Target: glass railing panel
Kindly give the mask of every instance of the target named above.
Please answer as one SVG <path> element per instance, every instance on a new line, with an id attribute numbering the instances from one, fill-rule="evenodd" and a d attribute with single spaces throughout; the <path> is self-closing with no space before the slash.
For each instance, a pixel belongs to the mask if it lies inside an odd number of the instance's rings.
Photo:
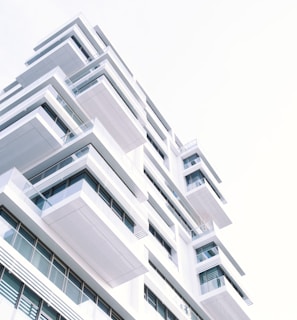
<path id="1" fill-rule="evenodd" d="M 204 294 L 216 289 L 221 288 L 219 287 L 225 286 L 225 278 L 224 276 L 220 276 L 220 277 L 215 278 L 202 284 L 201 285 L 201 293 Z"/>
<path id="2" fill-rule="evenodd" d="M 48 276 L 50 268 L 50 260 L 44 256 L 43 255 L 42 253 L 37 250 L 34 250 L 34 253 L 31 262 L 40 272 L 46 276 Z"/>
<path id="3" fill-rule="evenodd" d="M 84 304 L 89 309 L 99 308 L 94 301 L 94 297 L 86 294 L 69 279 L 67 277 L 64 272 L 60 270 L 59 266 L 54 264 L 56 262 L 50 260 L 46 257 L 31 243 L 23 236 L 14 229 L 12 233 L 11 231 L 7 237 L 6 234 L 8 233 L 1 234 L 0 236 L 13 247 L 17 251 L 23 256 L 35 267 L 53 283 L 57 287 L 65 293 L 75 304 L 80 305 Z M 9 301 L 16 301 L 17 298 L 16 293 L 18 292 L 11 287 L 5 286 L 5 282 L 1 282 L 0 287 L 0 293 L 6 297 L 8 297 Z M 26 254 L 24 255 L 21 249 L 25 246 L 32 253 L 30 257 Z M 22 246 L 15 246 L 14 243 L 22 243 Z M 37 260 L 40 263 L 36 263 Z M 50 270 L 49 274 L 47 270 Z M 24 303 L 24 309 L 26 306 Z"/>
<path id="4" fill-rule="evenodd" d="M 201 163 L 201 158 L 199 157 L 196 158 L 190 161 L 184 163 L 184 169 L 190 168 L 190 167 L 195 165 L 199 163 L 200 161 Z"/>
<path id="5" fill-rule="evenodd" d="M 59 94 L 56 94 L 56 98 L 57 100 L 63 108 L 70 116 L 76 123 L 77 125 L 81 125 L 82 123 L 82 121 L 76 114 L 72 109 L 66 102 Z"/>
<path id="6" fill-rule="evenodd" d="M 61 137 L 65 144 L 71 141 L 75 138 L 79 136 L 81 134 L 93 128 L 94 125 L 92 121 L 90 121 L 85 123 L 84 123 L 78 127 L 77 128 L 76 130 L 73 130 L 69 132 L 62 137 Z"/>
<path id="7" fill-rule="evenodd" d="M 218 247 L 213 247 L 213 248 L 206 250 L 198 254 L 197 255 L 197 261 L 200 262 L 204 261 L 215 256 L 216 255 L 220 254 L 219 253 Z"/>
<path id="8" fill-rule="evenodd" d="M 52 196 L 47 199 L 41 199 L 38 206 L 42 210 L 44 210 L 52 206 L 65 199 L 71 195 L 81 190 L 84 180 L 81 180 Z"/>
<path id="9" fill-rule="evenodd" d="M 40 173 L 31 179 L 30 180 L 31 183 L 34 184 L 45 178 L 50 175 L 64 167 L 69 164 L 80 158 L 88 153 L 90 148 L 91 147 L 87 146 L 82 148 L 68 157 L 62 160 L 45 170 Z"/>
<path id="10" fill-rule="evenodd" d="M 199 179 L 198 179 L 192 182 L 187 185 L 187 190 L 189 191 L 195 188 L 205 184 L 206 183 L 206 179 L 205 178 L 201 178 Z"/>

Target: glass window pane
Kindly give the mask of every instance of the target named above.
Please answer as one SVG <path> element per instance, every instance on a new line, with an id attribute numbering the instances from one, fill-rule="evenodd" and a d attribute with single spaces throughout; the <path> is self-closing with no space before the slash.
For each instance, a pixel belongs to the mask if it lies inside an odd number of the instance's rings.
<path id="1" fill-rule="evenodd" d="M 63 285 L 64 283 L 66 270 L 64 266 L 60 264 L 57 260 L 54 260 L 52 265 L 50 275 L 50 279 L 56 286 L 62 290 L 63 289 Z"/>
<path id="2" fill-rule="evenodd" d="M 81 281 L 71 273 L 70 273 L 68 278 L 67 281 L 66 292 L 67 296 L 71 298 L 74 302 L 78 304 L 80 302 L 81 292 L 80 287 L 81 289 Z"/>
<path id="3" fill-rule="evenodd" d="M 126 215 L 125 216 L 125 221 L 124 221 L 126 226 L 128 227 L 131 232 L 134 232 L 134 225 L 135 225 L 131 218 Z"/>
<path id="4" fill-rule="evenodd" d="M 104 301 L 99 298 L 98 302 L 98 306 L 107 314 L 110 315 L 110 308 Z"/>
<path id="5" fill-rule="evenodd" d="M 161 301 L 158 301 L 157 309 L 160 315 L 165 319 L 166 319 L 166 309 L 164 305 Z"/>
<path id="6" fill-rule="evenodd" d="M 115 213 L 119 216 L 119 218 L 123 220 L 124 212 L 122 208 L 118 205 L 116 201 L 112 201 L 112 208 Z"/>
<path id="7" fill-rule="evenodd" d="M 36 248 L 33 254 L 32 260 L 31 261 L 34 266 L 46 276 L 48 275 L 50 267 L 50 261 L 51 255 L 50 251 L 45 248 L 42 244 L 38 243 Z"/>
<path id="8" fill-rule="evenodd" d="M 23 228 L 21 227 L 18 234 L 17 235 L 13 246 L 14 246 L 15 249 L 24 256 L 27 260 L 31 260 L 31 258 L 33 250 L 33 245 L 35 241 L 34 237 L 30 234 Z"/>
<path id="9" fill-rule="evenodd" d="M 96 294 L 90 289 L 86 286 L 84 286 L 83 293 L 84 294 L 82 300 L 83 302 L 88 300 L 95 301 L 96 297 Z"/>
<path id="10" fill-rule="evenodd" d="M 44 302 L 43 303 L 42 310 L 42 314 L 40 316 L 40 320 L 57 320 L 59 316 L 58 312 L 53 309 L 53 308 L 49 306 Z"/>
<path id="11" fill-rule="evenodd" d="M 14 305 L 16 304 L 20 290 L 22 284 L 20 280 L 19 280 L 13 275 L 6 270 L 4 273 L 3 277 L 0 284 L 0 294 L 3 296 L 10 302 Z"/>
<path id="12" fill-rule="evenodd" d="M 52 192 L 51 196 L 58 193 L 62 191 L 66 188 L 66 181 L 63 182 L 52 188 Z"/>
<path id="13" fill-rule="evenodd" d="M 12 244 L 12 242 L 14 238 L 15 233 L 15 229 L 17 226 L 17 222 L 9 216 L 6 212 L 1 209 L 0 210 L 0 236 L 8 242 L 8 243 Z"/>
<path id="14" fill-rule="evenodd" d="M 156 309 L 157 305 L 157 299 L 155 295 L 148 289 L 147 301 Z"/>
<path id="15" fill-rule="evenodd" d="M 110 206 L 111 204 L 111 197 L 109 193 L 100 185 L 99 194 L 104 201 Z"/>
<path id="16" fill-rule="evenodd" d="M 22 311 L 31 319 L 36 319 L 36 318 L 41 300 L 34 292 L 27 287 L 25 287 L 24 291 L 19 303 L 18 308 Z"/>

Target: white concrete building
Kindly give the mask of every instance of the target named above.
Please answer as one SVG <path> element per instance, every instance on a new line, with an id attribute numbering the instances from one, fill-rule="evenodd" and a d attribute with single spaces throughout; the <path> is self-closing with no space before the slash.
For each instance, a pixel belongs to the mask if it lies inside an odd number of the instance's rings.
<path id="1" fill-rule="evenodd" d="M 79 320 L 107 319 L 144 320 L 160 319 L 181 320 L 248 320 L 247 310 L 250 300 L 239 282 L 243 272 L 220 240 L 219 229 L 232 223 L 224 210 L 224 198 L 217 187 L 221 181 L 195 142 L 183 145 L 175 135 L 168 124 L 98 27 L 91 28 L 81 15 L 67 23 L 36 46 L 34 56 L 26 62 L 28 68 L 3 90 L 0 100 L 0 319 L 56 319 Z"/>

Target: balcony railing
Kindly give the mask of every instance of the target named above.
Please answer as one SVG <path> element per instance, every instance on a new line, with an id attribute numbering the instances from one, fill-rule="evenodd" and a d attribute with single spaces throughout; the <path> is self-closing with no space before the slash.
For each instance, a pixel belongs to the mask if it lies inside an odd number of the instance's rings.
<path id="1" fill-rule="evenodd" d="M 67 165 L 75 161 L 85 155 L 89 152 L 89 146 L 87 146 L 82 148 L 68 157 L 62 160 L 50 167 L 40 173 L 32 178 L 30 180 L 31 183 L 34 184 L 40 181 L 50 175 L 54 173 Z"/>
<path id="2" fill-rule="evenodd" d="M 86 122 L 81 125 L 74 130 L 72 130 L 68 132 L 63 136 L 61 137 L 65 144 L 71 141 L 78 136 L 83 133 L 93 128 L 94 127 L 94 123 L 91 121 L 87 121 L 89 122 Z"/>
<path id="3" fill-rule="evenodd" d="M 189 183 L 187 186 L 187 190 L 189 191 L 195 188 L 205 184 L 206 183 L 206 179 L 205 178 L 201 178 L 199 179 Z"/>
<path id="4" fill-rule="evenodd" d="M 184 163 L 184 169 L 187 169 L 194 165 L 199 164 L 197 163 L 201 162 L 201 158 L 199 157 L 196 158 L 190 161 Z"/>
<path id="5" fill-rule="evenodd" d="M 197 262 L 201 262 L 211 258 L 214 256 L 219 254 L 219 250 L 217 246 L 214 247 L 209 249 L 208 249 L 202 252 L 197 254 Z"/>
<path id="6" fill-rule="evenodd" d="M 55 260 L 52 261 L 45 256 L 21 234 L 13 228 L 3 233 L 0 233 L 0 237 L 8 243 L 46 277 L 59 289 L 67 295 L 75 304 L 80 306 L 90 315 L 100 309 L 107 313 L 107 305 L 102 302 L 103 301 L 98 300 L 98 304 L 95 303 L 96 296 L 87 289 L 84 291 L 73 282 L 53 264 Z M 114 319 L 122 320 L 119 316 L 114 314 L 113 310 L 108 310 L 108 315 Z M 117 319 L 113 316 L 119 317 Z"/>
<path id="7" fill-rule="evenodd" d="M 204 294 L 219 288 L 223 286 L 225 286 L 225 276 L 223 275 L 224 276 L 217 277 L 202 284 L 201 285 L 201 293 Z"/>

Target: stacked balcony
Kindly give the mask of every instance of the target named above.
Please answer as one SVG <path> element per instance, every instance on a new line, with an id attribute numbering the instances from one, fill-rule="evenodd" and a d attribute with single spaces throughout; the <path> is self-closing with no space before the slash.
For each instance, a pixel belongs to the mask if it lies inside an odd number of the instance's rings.
<path id="1" fill-rule="evenodd" d="M 199 275 L 198 280 L 201 294 L 199 300 L 209 314 L 215 318 L 226 320 L 248 320 L 247 307 L 252 303 L 241 286 L 239 277 L 245 274 L 223 245 L 220 240 L 214 232 L 208 234 L 203 238 L 199 239 L 194 243 L 194 247 L 198 247 L 196 250 L 197 256 L 196 273 Z"/>
<path id="2" fill-rule="evenodd" d="M 187 147 L 182 150 L 182 158 L 184 159 L 184 164 L 185 193 L 188 200 L 197 213 L 197 216 L 201 217 L 205 222 L 214 221 L 218 227 L 222 228 L 230 224 L 232 222 L 223 208 L 223 206 L 226 202 L 216 185 L 215 181 L 220 182 L 218 177 L 199 149 L 196 142 L 192 143 Z M 185 161 L 186 158 L 191 158 L 190 161 Z"/>
<path id="3" fill-rule="evenodd" d="M 116 286 L 147 272 L 147 260 L 145 250 L 138 240 L 137 235 L 139 228 L 146 228 L 141 220 L 135 220 L 137 215 L 133 215 L 133 228 L 129 225 L 125 225 L 106 203 L 90 186 L 85 180 L 80 180 L 45 201 L 41 211 L 31 200 L 38 195 L 44 198 L 17 170 L 13 169 L 0 176 L 1 188 L 0 201 L 9 210 L 14 212 L 30 225 L 33 223 L 34 227 L 38 224 L 44 227 L 44 223 L 62 239 L 90 266 L 112 287 Z M 47 234 L 49 231 L 44 230 Z"/>

